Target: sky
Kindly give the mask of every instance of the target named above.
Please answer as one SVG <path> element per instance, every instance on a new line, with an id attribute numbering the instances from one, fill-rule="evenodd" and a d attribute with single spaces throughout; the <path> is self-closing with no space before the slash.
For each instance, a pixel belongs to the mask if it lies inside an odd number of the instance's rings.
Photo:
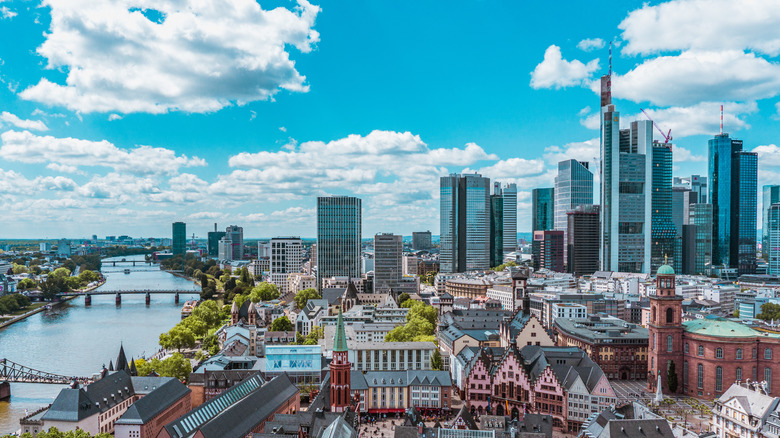
<path id="1" fill-rule="evenodd" d="M 501 182 L 518 184 L 518 230 L 530 231 L 531 189 L 553 186 L 559 160 L 573 158 L 598 163 L 598 78 L 609 70 L 609 45 L 612 41 L 613 99 L 624 124 L 650 115 L 664 131 L 672 130 L 675 176 L 707 175 L 707 140 L 720 130 L 720 105 L 724 104 L 724 131 L 744 141 L 745 149 L 759 152 L 759 184 L 780 183 L 780 6 L 776 0 L 713 0 L 564 2 L 552 10 L 546 2 L 488 1 L 392 1 L 116 0 L 0 0 L 0 238 L 71 238 L 125 234 L 137 237 L 170 236 L 172 221 L 186 221 L 188 234 L 203 238 L 214 226 L 241 225 L 247 238 L 283 235 L 316 236 L 316 196 L 351 195 L 363 198 L 363 237 L 382 232 L 410 235 L 412 231 L 439 231 L 439 177 L 448 173 L 477 172 Z"/>

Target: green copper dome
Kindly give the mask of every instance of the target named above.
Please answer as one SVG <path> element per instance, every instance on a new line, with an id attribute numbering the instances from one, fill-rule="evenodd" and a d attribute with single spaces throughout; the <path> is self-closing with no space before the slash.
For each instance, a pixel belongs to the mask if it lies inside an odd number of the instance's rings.
<path id="1" fill-rule="evenodd" d="M 670 266 L 665 264 L 660 267 L 657 272 L 657 275 L 673 275 L 675 274 L 674 269 Z"/>

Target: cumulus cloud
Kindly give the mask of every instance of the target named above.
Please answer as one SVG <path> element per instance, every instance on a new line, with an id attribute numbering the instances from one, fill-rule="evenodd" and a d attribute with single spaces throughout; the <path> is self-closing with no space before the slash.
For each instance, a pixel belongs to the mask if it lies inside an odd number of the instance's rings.
<path id="1" fill-rule="evenodd" d="M 313 27 L 320 8 L 304 0 L 299 0 L 293 11 L 282 7 L 265 10 L 254 0 L 229 0 L 219 3 L 188 1 L 45 0 L 43 4 L 51 9 L 51 26 L 37 52 L 48 61 L 47 68 L 66 70 L 67 76 L 64 85 L 44 78 L 19 94 L 24 99 L 62 106 L 78 112 L 163 113 L 170 111 L 212 112 L 229 105 L 269 99 L 280 90 L 307 92 L 306 78 L 297 71 L 289 51 L 292 46 L 302 53 L 309 53 L 320 39 Z"/>
<path id="2" fill-rule="evenodd" d="M 545 148 L 543 156 L 548 163 L 556 166 L 561 161 L 572 159 L 579 161 L 589 162 L 589 168 L 592 172 L 597 173 L 597 167 L 600 154 L 600 142 L 599 137 L 584 141 L 567 143 L 562 146 L 552 145 Z"/>
<path id="3" fill-rule="evenodd" d="M 720 102 L 701 102 L 697 104 L 685 107 L 672 107 L 660 109 L 649 109 L 645 110 L 656 123 L 665 131 L 671 130 L 673 138 L 679 138 L 696 135 L 713 135 L 719 132 L 720 126 Z M 741 103 L 737 102 L 724 102 L 724 130 L 732 132 L 750 128 L 745 116 L 758 112 L 758 107 L 756 102 Z M 644 120 L 646 115 L 639 113 L 627 116 L 626 120 Z M 599 128 L 599 122 L 596 117 L 594 130 Z M 654 132 L 655 138 L 660 139 L 658 132 Z"/>
<path id="4" fill-rule="evenodd" d="M 49 129 L 44 122 L 37 120 L 28 120 L 22 119 L 15 115 L 4 110 L 0 115 L 0 121 L 7 123 L 19 128 L 24 129 L 28 129 L 40 131 L 45 131 Z"/>
<path id="5" fill-rule="evenodd" d="M 0 6 L 0 17 L 1 15 L 3 19 L 10 19 L 18 15 L 17 13 L 6 6 L 2 6 L 1 8 Z"/>
<path id="6" fill-rule="evenodd" d="M 760 167 L 765 166 L 772 166 L 770 167 L 780 166 L 780 147 L 774 144 L 770 144 L 768 145 L 761 145 L 753 149 L 752 152 L 756 152 L 759 157 Z"/>
<path id="7" fill-rule="evenodd" d="M 595 38 L 593 39 L 585 39 L 581 41 L 577 44 L 577 47 L 582 50 L 587 52 L 602 48 L 605 46 L 605 42 L 600 38 Z"/>
<path id="8" fill-rule="evenodd" d="M 548 88 L 561 88 L 580 85 L 591 77 L 591 75 L 599 68 L 599 60 L 595 59 L 585 64 L 578 60 L 568 61 L 563 59 L 560 47 L 555 45 L 551 45 L 546 49 L 543 61 L 537 65 L 531 75 L 531 87 L 535 89 Z"/>
<path id="9" fill-rule="evenodd" d="M 674 162 L 701 162 L 706 161 L 706 157 L 703 155 L 697 155 L 693 154 L 689 149 L 684 148 L 677 145 L 673 145 L 673 158 Z"/>
<path id="10" fill-rule="evenodd" d="M 107 141 L 92 141 L 73 138 L 59 138 L 51 136 L 38 136 L 26 131 L 11 131 L 1 133 L 0 157 L 10 161 L 29 163 L 49 163 L 76 168 L 89 166 L 108 167 L 120 172 L 128 172 L 138 174 L 175 174 L 181 167 L 206 166 L 206 161 L 199 158 L 182 155 L 177 156 L 173 150 L 157 147 L 139 146 L 129 150 L 121 149 Z"/>
<path id="11" fill-rule="evenodd" d="M 112 121 L 121 120 L 122 118 L 123 117 L 117 114 L 113 113 L 108 116 L 108 121 Z"/>

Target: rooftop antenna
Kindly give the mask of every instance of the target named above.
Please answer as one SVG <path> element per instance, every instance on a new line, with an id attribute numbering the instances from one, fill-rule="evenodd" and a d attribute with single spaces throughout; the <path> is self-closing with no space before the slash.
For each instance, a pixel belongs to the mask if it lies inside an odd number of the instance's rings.
<path id="1" fill-rule="evenodd" d="M 609 48 L 609 71 L 608 75 L 610 76 L 611 79 L 612 71 L 612 41 L 610 41 Z"/>
<path id="2" fill-rule="evenodd" d="M 720 107 L 720 135 L 724 134 L 723 133 L 723 104 L 721 104 Z"/>

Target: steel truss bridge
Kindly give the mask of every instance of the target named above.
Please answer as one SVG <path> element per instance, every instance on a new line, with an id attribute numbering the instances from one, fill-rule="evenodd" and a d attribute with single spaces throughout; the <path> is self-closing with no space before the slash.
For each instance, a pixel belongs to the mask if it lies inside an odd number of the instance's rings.
<path id="1" fill-rule="evenodd" d="M 0 360 L 0 382 L 28 383 L 57 384 L 71 384 L 74 380 L 80 383 L 87 383 L 90 379 L 83 377 L 66 376 L 42 371 L 19 364 L 4 358 Z"/>

